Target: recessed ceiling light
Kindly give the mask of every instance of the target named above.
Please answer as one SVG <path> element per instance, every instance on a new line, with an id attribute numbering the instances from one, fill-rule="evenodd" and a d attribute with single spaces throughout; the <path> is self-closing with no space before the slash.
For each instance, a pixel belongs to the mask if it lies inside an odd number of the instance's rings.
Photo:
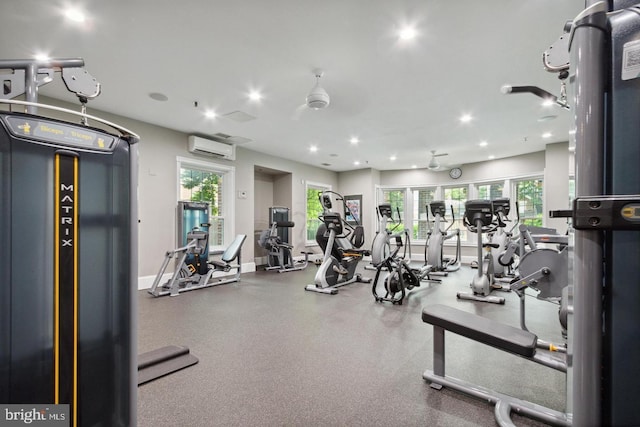
<path id="1" fill-rule="evenodd" d="M 212 110 L 207 110 L 205 113 L 205 117 L 212 119 L 216 117 L 218 115 Z"/>
<path id="2" fill-rule="evenodd" d="M 464 114 L 460 117 L 460 121 L 463 123 L 467 123 L 471 121 L 472 120 L 472 116 L 469 114 Z"/>
<path id="3" fill-rule="evenodd" d="M 551 99 L 547 99 L 542 102 L 542 106 L 547 107 L 553 106 L 556 103 Z"/>
<path id="4" fill-rule="evenodd" d="M 413 169 L 417 168 L 417 164 L 416 166 L 415 164 L 410 167 Z"/>
<path id="5" fill-rule="evenodd" d="M 47 54 L 43 53 L 38 53 L 34 55 L 34 59 L 35 59 L 38 61 L 48 61 L 51 59 Z"/>
<path id="6" fill-rule="evenodd" d="M 69 8 L 65 10 L 64 14 L 66 18 L 74 22 L 79 23 L 83 23 L 86 19 L 86 17 L 84 13 L 80 10 L 76 8 Z"/>
<path id="7" fill-rule="evenodd" d="M 401 29 L 398 34 L 401 40 L 409 40 L 414 39 L 417 35 L 415 28 L 407 26 Z"/>
<path id="8" fill-rule="evenodd" d="M 165 94 L 154 92 L 149 94 L 149 97 L 157 101 L 159 101 L 163 102 L 168 100 L 168 98 Z"/>
<path id="9" fill-rule="evenodd" d="M 318 148 L 317 146 L 313 145 L 309 147 L 309 151 L 312 152 L 317 152 Z"/>
<path id="10" fill-rule="evenodd" d="M 397 157 L 394 155 L 392 157 L 391 155 L 389 159 L 392 161 L 395 161 Z"/>
<path id="11" fill-rule="evenodd" d="M 545 132 L 547 133 L 542 134 L 542 138 L 549 138 L 553 135 L 549 132 Z"/>
<path id="12" fill-rule="evenodd" d="M 356 166 L 360 165 L 360 162 L 356 160 L 357 161 L 355 161 L 352 163 Z"/>
<path id="13" fill-rule="evenodd" d="M 262 94 L 259 92 L 255 90 L 253 90 L 248 95 L 250 100 L 255 101 L 260 101 L 262 98 Z"/>
<path id="14" fill-rule="evenodd" d="M 495 155 L 490 155 L 489 154 L 488 159 L 491 160 L 495 159 Z"/>
<path id="15" fill-rule="evenodd" d="M 357 144 L 359 143 L 359 139 L 357 137 L 353 137 L 350 139 L 350 143 L 353 144 Z"/>
<path id="16" fill-rule="evenodd" d="M 479 144 L 480 147 L 484 147 L 488 146 L 488 142 L 486 141 L 481 141 Z"/>

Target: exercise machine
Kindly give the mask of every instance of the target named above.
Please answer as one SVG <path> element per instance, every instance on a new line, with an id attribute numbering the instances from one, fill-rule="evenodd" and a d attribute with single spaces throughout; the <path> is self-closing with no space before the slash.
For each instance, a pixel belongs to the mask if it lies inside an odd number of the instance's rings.
<path id="1" fill-rule="evenodd" d="M 338 288 L 357 282 L 368 283 L 372 280 L 356 272 L 356 267 L 363 257 L 371 253 L 367 250 L 358 249 L 364 244 L 364 235 L 362 227 L 358 223 L 354 226 L 345 221 L 339 212 L 331 212 L 332 206 L 331 195 L 335 196 L 342 205 L 345 216 L 349 212 L 343 197 L 340 194 L 327 190 L 318 195 L 323 207 L 323 213 L 319 218 L 322 222 L 318 228 L 316 235 L 316 240 L 324 253 L 323 260 L 316 273 L 313 284 L 306 285 L 305 290 L 315 292 L 327 294 L 338 294 Z"/>
<path id="2" fill-rule="evenodd" d="M 406 255 L 406 248 L 402 241 L 402 235 L 395 236 L 396 246 L 394 250 L 386 256 L 386 258 L 377 264 L 377 268 L 376 275 L 373 281 L 372 292 L 376 302 L 390 302 L 394 304 L 402 305 L 404 299 L 407 291 L 420 286 L 421 280 L 405 259 Z M 384 284 L 384 296 L 379 295 L 377 289 L 380 282 Z M 405 248 L 403 256 L 399 254 L 401 248 Z M 380 274 L 384 272 L 385 274 L 384 279 Z M 407 232 L 404 236 L 408 238 Z"/>
<path id="3" fill-rule="evenodd" d="M 563 297 L 563 293 L 569 285 L 568 274 L 568 236 L 557 235 L 545 235 L 540 238 L 546 243 L 559 245 L 560 249 L 545 247 L 539 247 L 526 225 L 520 225 L 520 248 L 528 247 L 528 251 L 521 249 L 519 259 L 518 277 L 510 283 L 511 290 L 516 292 L 520 300 L 520 324 L 522 329 L 529 331 L 526 325 L 525 290 L 529 288 L 535 290 L 537 299 L 559 304 L 559 319 L 563 332 L 563 336 L 567 336 L 567 310 L 568 296 Z M 537 344 L 543 348 L 555 348 L 559 351 L 566 350 L 566 345 L 557 345 L 538 339 Z"/>
<path id="4" fill-rule="evenodd" d="M 189 241 L 187 245 L 166 252 L 164 260 L 148 293 L 155 297 L 167 295 L 176 296 L 183 292 L 219 285 L 236 282 L 240 280 L 242 262 L 241 261 L 241 249 L 247 235 L 237 235 L 234 240 L 223 253 L 220 260 L 209 260 L 209 231 L 195 228 L 187 235 Z M 174 256 L 178 259 L 175 270 L 171 276 L 165 283 L 161 284 L 167 268 Z M 235 269 L 236 274 L 229 278 L 221 278 L 217 279 L 212 276 L 216 273 L 225 273 Z M 236 264 L 230 264 L 235 260 Z"/>
<path id="5" fill-rule="evenodd" d="M 495 249 L 491 248 L 490 255 L 492 258 L 493 271 L 495 279 L 512 279 L 514 276 L 511 267 L 512 263 L 504 264 L 499 260 L 500 255 L 506 250 L 512 239 L 513 235 L 513 230 L 518 226 L 519 220 L 518 205 L 516 201 L 516 209 L 517 219 L 514 225 L 508 230 L 506 230 L 507 222 L 510 222 L 508 216 L 510 212 L 510 198 L 498 198 L 492 200 L 492 208 L 496 217 L 497 227 L 495 231 L 489 235 L 489 242 L 499 245 Z"/>
<path id="6" fill-rule="evenodd" d="M 411 264 L 411 246 L 409 232 L 405 229 L 397 233 L 393 233 L 401 224 L 400 220 L 390 229 L 386 228 L 389 221 L 393 221 L 392 209 L 390 204 L 384 203 L 379 205 L 377 210 L 380 220 L 379 231 L 374 239 L 371 252 L 372 264 L 376 269 L 376 274 L 373 281 L 372 292 L 376 302 L 390 302 L 401 305 L 406 295 L 406 291 L 420 286 L 421 281 L 440 282 L 440 280 L 431 278 L 427 266 L 416 266 Z M 384 297 L 378 293 L 378 288 L 382 282 L 384 289 Z M 391 242 L 395 242 L 395 248 L 391 251 Z M 402 248 L 402 254 L 399 253 Z"/>
<path id="7" fill-rule="evenodd" d="M 306 268 L 308 264 L 308 256 L 313 252 L 302 251 L 305 260 L 295 261 L 292 256 L 293 245 L 282 241 L 278 234 L 278 230 L 284 228 L 291 228 L 295 226 L 295 223 L 290 221 L 277 221 L 272 223 L 270 228 L 261 232 L 258 243 L 263 248 L 268 251 L 268 265 L 264 270 L 276 270 L 280 273 L 302 270 Z"/>
<path id="8" fill-rule="evenodd" d="M 446 222 L 446 207 L 444 201 L 432 201 L 426 208 L 427 216 L 430 209 L 434 219 L 434 223 L 433 228 L 429 231 L 429 235 L 425 247 L 425 263 L 431 274 L 445 276 L 450 272 L 457 271 L 460 267 L 461 248 L 460 231 L 458 228 L 449 231 L 455 222 L 455 215 L 452 205 L 451 210 L 452 220 L 448 227 L 443 229 L 442 223 Z M 444 242 L 452 238 L 456 238 L 456 250 L 454 258 L 444 258 Z"/>
<path id="9" fill-rule="evenodd" d="M 508 291 L 511 289 L 496 283 L 494 279 L 492 257 L 488 256 L 487 271 L 484 271 L 484 261 L 483 252 L 485 248 L 497 249 L 497 244 L 493 243 L 483 243 L 483 234 L 490 233 L 496 230 L 497 224 L 494 220 L 493 206 L 490 200 L 470 200 L 465 203 L 465 215 L 463 219 L 464 224 L 469 231 L 477 234 L 477 259 L 478 265 L 477 274 L 474 276 L 470 285 L 472 293 L 457 293 L 457 298 L 462 299 L 501 304 L 505 302 L 504 297 L 498 297 L 490 295 L 493 290 Z"/>
<path id="10" fill-rule="evenodd" d="M 136 424 L 136 323 L 136 307 L 138 283 L 138 225 L 137 200 L 138 136 L 126 128 L 86 113 L 86 102 L 100 94 L 100 84 L 87 72 L 81 57 L 44 60 L 0 60 L 4 91 L 0 92 L 0 180 L 0 386 L 0 403 L 19 405 L 27 410 L 53 412 L 53 405 L 68 405 L 65 421 L 72 426 L 132 426 Z M 68 90 L 77 96 L 81 104 L 81 112 L 38 103 L 38 88 L 54 80 L 59 74 Z"/>

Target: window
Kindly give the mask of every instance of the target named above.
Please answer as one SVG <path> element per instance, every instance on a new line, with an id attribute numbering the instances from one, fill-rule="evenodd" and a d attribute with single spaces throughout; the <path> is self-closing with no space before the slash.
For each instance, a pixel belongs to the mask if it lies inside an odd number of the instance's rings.
<path id="1" fill-rule="evenodd" d="M 316 233 L 321 222 L 319 217 L 324 212 L 319 198 L 319 194 L 326 190 L 331 190 L 331 186 L 322 184 L 307 182 L 306 187 L 306 235 L 307 245 L 311 245 L 316 244 Z"/>
<path id="2" fill-rule="evenodd" d="M 571 176 L 569 180 L 569 206 L 572 206 L 574 200 L 576 196 L 575 187 L 575 177 Z"/>
<path id="3" fill-rule="evenodd" d="M 215 248 L 222 248 L 231 242 L 233 235 L 233 222 L 232 217 L 233 205 L 234 181 L 234 168 L 186 158 L 178 157 L 178 201 L 190 201 L 207 202 L 209 206 L 209 244 Z"/>
<path id="4" fill-rule="evenodd" d="M 515 188 L 516 200 L 519 206 L 520 223 L 532 226 L 542 226 L 543 222 L 543 179 L 533 179 L 523 180 L 515 182 Z"/>
<path id="5" fill-rule="evenodd" d="M 460 238 L 463 243 L 468 240 L 468 233 L 463 223 L 463 219 L 465 211 L 465 203 L 468 199 L 468 186 L 463 186 L 461 187 L 443 187 L 444 200 L 447 209 L 452 209 L 448 207 L 453 206 L 453 211 L 455 215 L 455 220 L 451 228 L 452 230 L 458 228 L 460 229 Z"/>
<path id="6" fill-rule="evenodd" d="M 429 227 L 427 215 L 428 204 L 432 202 L 435 198 L 436 188 L 422 188 L 413 190 L 412 218 L 413 222 L 412 239 L 417 240 L 426 240 L 428 235 Z"/>
<path id="7" fill-rule="evenodd" d="M 378 201 L 378 205 L 384 203 L 388 203 L 391 205 L 393 220 L 397 223 L 398 221 L 403 222 L 405 214 L 405 189 L 381 189 L 380 196 Z M 395 232 L 399 232 L 404 230 L 404 224 L 395 227 Z M 398 219 L 398 212 L 400 217 Z"/>
<path id="8" fill-rule="evenodd" d="M 477 189 L 478 199 L 492 200 L 503 197 L 504 181 L 499 183 L 485 183 L 477 185 Z"/>

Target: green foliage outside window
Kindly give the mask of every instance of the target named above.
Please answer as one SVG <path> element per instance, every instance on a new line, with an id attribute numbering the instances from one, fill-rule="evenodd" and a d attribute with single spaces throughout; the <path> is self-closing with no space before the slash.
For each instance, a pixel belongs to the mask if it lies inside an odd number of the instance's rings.
<path id="1" fill-rule="evenodd" d="M 532 180 L 528 180 L 518 181 L 516 184 L 516 199 L 519 205 L 520 223 L 532 226 L 542 226 L 543 222 L 543 179 L 534 179 Z"/>
<path id="2" fill-rule="evenodd" d="M 468 189 L 467 185 L 462 187 L 454 187 L 444 188 L 444 199 L 448 214 L 451 210 L 450 206 L 452 205 L 455 216 L 455 221 L 451 229 L 460 229 L 460 237 L 463 242 L 467 240 L 467 231 L 463 223 L 463 218 L 465 211 L 465 203 L 468 199 Z"/>
<path id="3" fill-rule="evenodd" d="M 323 188 L 308 186 L 306 196 L 306 239 L 310 241 L 315 241 L 316 232 L 321 223 L 318 217 L 324 212 L 318 195 L 321 194 L 324 189 Z"/>
<path id="4" fill-rule="evenodd" d="M 220 246 L 224 245 L 224 219 L 222 216 L 222 193 L 223 177 L 213 172 L 187 168 L 180 168 L 180 196 L 181 200 L 195 201 L 200 202 L 208 202 L 210 210 L 210 216 L 209 221 L 211 225 L 209 229 L 210 236 L 209 241 L 211 245 Z"/>

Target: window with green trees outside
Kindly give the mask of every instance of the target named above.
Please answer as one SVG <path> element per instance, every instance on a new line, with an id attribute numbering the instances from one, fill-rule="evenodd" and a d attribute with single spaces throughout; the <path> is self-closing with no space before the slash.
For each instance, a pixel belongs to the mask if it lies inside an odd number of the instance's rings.
<path id="1" fill-rule="evenodd" d="M 461 186 L 459 187 L 444 187 L 443 190 L 445 204 L 448 212 L 452 209 L 450 207 L 452 205 L 455 216 L 455 221 L 451 228 L 451 230 L 458 228 L 460 231 L 460 238 L 462 242 L 466 242 L 468 240 L 469 234 L 463 223 L 463 218 L 465 211 L 465 204 L 468 199 L 468 186 Z"/>
<path id="2" fill-rule="evenodd" d="M 426 240 L 429 229 L 427 212 L 428 206 L 434 199 L 435 197 L 436 188 L 418 188 L 413 190 L 413 228 L 412 239 L 419 240 Z"/>
<path id="3" fill-rule="evenodd" d="M 323 212 L 323 208 L 320 201 L 319 196 L 323 191 L 332 189 L 330 188 L 332 187 L 324 185 L 307 183 L 306 188 L 306 236 L 307 244 L 315 243 L 315 239 L 316 233 L 321 222 L 319 217 Z"/>
<path id="4" fill-rule="evenodd" d="M 533 226 L 542 226 L 543 222 L 543 181 L 540 177 L 539 179 L 532 179 L 517 181 L 515 184 L 515 189 L 516 199 L 519 205 L 520 223 Z"/>
<path id="5" fill-rule="evenodd" d="M 209 221 L 211 225 L 209 228 L 209 244 L 215 246 L 224 246 L 224 212 L 223 193 L 223 176 L 214 172 L 205 170 L 201 170 L 190 167 L 180 167 L 180 200 L 187 201 L 192 201 L 205 202 L 209 203 Z"/>

